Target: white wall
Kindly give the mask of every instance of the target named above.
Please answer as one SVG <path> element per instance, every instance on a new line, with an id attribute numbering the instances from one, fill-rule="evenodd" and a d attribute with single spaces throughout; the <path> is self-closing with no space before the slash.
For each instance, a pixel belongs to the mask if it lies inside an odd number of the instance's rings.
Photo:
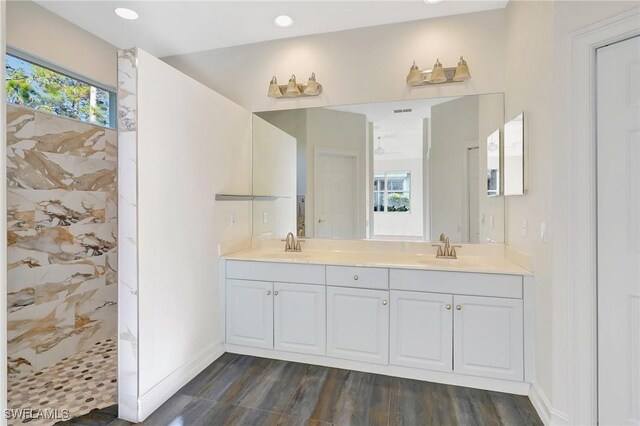
<path id="1" fill-rule="evenodd" d="M 164 58 L 164 60 L 252 111 L 259 111 L 389 101 L 403 99 L 429 98 L 470 94 L 503 92 L 505 87 L 505 9 L 432 19 L 266 42 Z M 460 55 L 464 55 L 469 64 L 472 77 L 467 83 L 409 89 L 404 80 L 414 59 L 422 68 L 430 68 L 438 57 L 445 66 L 456 66 Z M 314 71 L 324 88 L 324 93 L 316 98 L 280 99 L 274 100 L 266 96 L 269 81 L 274 74 L 284 83 L 293 72 L 301 82 L 307 78 Z"/>
<path id="2" fill-rule="evenodd" d="M 551 422 L 572 424 L 571 398 L 578 391 L 571 386 L 569 350 L 572 303 L 567 292 L 567 249 L 568 205 L 569 195 L 566 184 L 566 165 L 569 160 L 568 117 L 570 106 L 568 102 L 571 77 L 568 73 L 571 57 L 570 33 L 637 7 L 638 2 L 601 1 L 547 2 L 512 0 L 507 7 L 507 46 L 506 117 L 511 118 L 523 110 L 525 117 L 525 179 L 527 194 L 519 197 L 506 197 L 507 244 L 531 256 L 534 262 L 536 298 L 535 386 L 550 405 Z M 540 225 L 544 222 L 547 226 L 547 242 L 540 239 Z M 521 230 L 523 219 L 528 222 L 528 233 L 525 237 Z M 555 64 L 551 68 L 540 64 Z"/>
<path id="3" fill-rule="evenodd" d="M 478 122 L 479 118 L 478 109 L 479 102 L 477 96 L 467 96 L 431 107 L 430 191 L 431 203 L 431 232 L 432 238 L 444 233 L 454 241 L 469 241 L 465 232 L 466 226 L 463 222 L 462 200 L 463 196 L 463 185 L 466 175 L 464 157 L 466 153 L 466 148 L 472 146 L 479 146 Z"/>
<path id="4" fill-rule="evenodd" d="M 253 201 L 252 205 L 253 227 L 253 235 L 269 235 L 282 236 L 290 232 L 296 234 L 297 224 L 296 179 L 296 139 L 258 116 L 253 114 L 252 124 L 253 138 L 253 195 L 271 195 L 281 197 L 275 200 L 263 201 Z"/>
<path id="5" fill-rule="evenodd" d="M 297 139 L 297 158 L 296 162 L 297 174 L 297 195 L 306 195 L 307 185 L 307 153 L 306 140 L 307 136 L 306 127 L 306 118 L 307 114 L 305 109 L 297 109 L 299 110 L 281 111 L 272 111 L 256 114 L 285 132 Z"/>
<path id="6" fill-rule="evenodd" d="M 6 23 L 7 45 L 21 50 L 85 77 L 113 87 L 117 87 L 117 48 L 101 39 L 78 27 L 31 1 L 7 1 L 6 5 L 7 19 Z"/>
<path id="7" fill-rule="evenodd" d="M 506 222 L 507 244 L 533 256 L 536 276 L 536 307 L 535 384 L 550 401 L 554 402 L 553 381 L 553 335 L 562 325 L 554 325 L 554 318 L 551 283 L 551 247 L 538 240 L 538 229 L 541 221 L 549 222 L 551 209 L 552 178 L 551 167 L 553 155 L 551 149 L 553 103 L 552 83 L 555 69 L 539 65 L 553 63 L 553 33 L 552 24 L 554 3 L 548 2 L 513 1 L 507 7 L 507 92 L 505 106 L 505 114 L 507 121 L 524 110 L 525 128 L 525 175 L 526 195 L 506 197 Z M 526 238 L 521 232 L 522 223 L 526 218 L 529 230 Z M 547 80 L 551 84 L 538 84 Z M 537 84 L 525 84 L 534 80 Z"/>
<path id="8" fill-rule="evenodd" d="M 410 212 L 374 212 L 374 237 L 383 236 L 416 237 L 422 240 L 423 234 L 423 158 L 409 159 L 381 159 L 377 156 L 374 156 L 374 173 L 384 172 L 407 171 L 411 172 L 410 193 L 410 204 L 411 208 Z M 418 139 L 415 143 L 422 145 L 422 141 Z"/>
<path id="9" fill-rule="evenodd" d="M 179 389 L 162 389 L 162 382 L 175 372 L 186 368 L 211 351 L 224 340 L 220 323 L 217 245 L 223 241 L 250 237 L 250 202 L 214 202 L 214 193 L 249 193 L 251 189 L 251 116 L 249 112 L 141 50 L 138 62 L 138 180 L 139 338 L 139 391 L 142 402 L 163 391 L 175 392 Z M 232 226 L 229 219 L 232 213 L 238 222 Z M 174 378 L 178 383 L 189 377 Z M 168 86 L 181 90 L 167 90 Z"/>

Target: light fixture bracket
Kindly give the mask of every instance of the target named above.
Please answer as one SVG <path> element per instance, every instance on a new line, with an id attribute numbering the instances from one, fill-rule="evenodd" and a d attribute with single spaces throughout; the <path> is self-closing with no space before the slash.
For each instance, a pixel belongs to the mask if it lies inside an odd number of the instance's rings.
<path id="1" fill-rule="evenodd" d="M 286 98 L 309 97 L 319 96 L 322 92 L 322 85 L 318 82 L 318 92 L 315 94 L 309 94 L 303 93 L 307 86 L 307 83 L 297 83 L 297 86 L 300 93 L 299 95 L 291 96 L 287 96 L 283 94 L 286 92 L 288 85 L 286 84 L 282 85 L 278 85 L 282 94 L 279 96 L 274 97 L 276 98 Z"/>
<path id="2" fill-rule="evenodd" d="M 320 95 L 323 91 L 322 85 L 315 80 L 315 73 L 312 74 L 308 83 L 295 83 L 298 90 L 298 94 L 287 94 L 287 91 L 289 84 L 278 84 L 275 75 L 270 83 L 270 90 L 267 96 L 276 99 L 286 98 L 292 99 L 302 97 L 314 97 Z M 315 86 L 315 90 L 310 94 L 307 90 L 310 81 Z M 276 83 L 279 90 L 274 90 Z"/>
<path id="3" fill-rule="evenodd" d="M 443 69 L 444 73 L 447 80 L 441 83 L 433 83 L 429 81 L 431 77 L 432 70 L 421 70 L 422 82 L 418 84 L 411 84 L 411 86 L 439 85 L 451 83 L 460 83 L 464 81 L 454 81 L 453 79 L 456 71 L 456 67 L 448 67 Z"/>
<path id="4" fill-rule="evenodd" d="M 436 66 L 443 71 L 435 79 L 436 81 L 432 81 L 432 77 L 433 69 L 425 70 L 420 70 L 414 62 L 410 69 L 407 79 L 407 84 L 412 87 L 418 86 L 439 85 L 453 83 L 461 83 L 466 81 L 471 78 L 471 77 L 467 63 L 461 55 L 458 65 L 459 66 L 453 67 L 442 68 L 438 59 L 435 65 Z M 445 79 L 442 79 L 443 75 Z"/>

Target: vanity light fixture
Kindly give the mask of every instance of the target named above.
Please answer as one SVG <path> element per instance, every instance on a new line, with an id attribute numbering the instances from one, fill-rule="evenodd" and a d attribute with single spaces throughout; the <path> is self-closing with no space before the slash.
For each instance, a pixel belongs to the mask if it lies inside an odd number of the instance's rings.
<path id="1" fill-rule="evenodd" d="M 290 78 L 285 91 L 284 94 L 287 97 L 296 97 L 300 96 L 301 92 L 299 89 L 297 84 L 295 75 L 292 74 L 291 78 Z"/>
<path id="2" fill-rule="evenodd" d="M 406 81 L 409 86 L 419 86 L 452 83 L 463 82 L 471 78 L 468 65 L 462 56 L 461 56 L 457 67 L 452 67 L 444 68 L 438 59 L 431 70 L 423 70 L 421 71 L 414 61 L 407 76 Z"/>
<path id="3" fill-rule="evenodd" d="M 443 83 L 447 81 L 447 77 L 445 76 L 444 69 L 441 64 L 439 60 L 440 59 L 437 59 L 435 64 L 434 65 L 429 79 L 429 83 L 436 84 Z"/>
<path id="4" fill-rule="evenodd" d="M 294 22 L 292 18 L 290 16 L 286 15 L 279 15 L 281 16 L 277 16 L 274 20 L 274 24 L 277 26 L 282 28 L 286 28 L 292 26 Z"/>
<path id="5" fill-rule="evenodd" d="M 435 4 L 440 2 L 443 0 L 424 0 L 425 3 L 430 4 Z"/>
<path id="6" fill-rule="evenodd" d="M 317 82 L 315 73 L 312 73 L 307 83 L 305 84 L 298 84 L 295 75 L 292 75 L 287 85 L 279 85 L 275 76 L 270 81 L 268 92 L 268 97 L 273 98 L 290 97 L 288 98 L 297 97 L 319 96 L 323 89 L 321 84 Z"/>
<path id="7" fill-rule="evenodd" d="M 116 8 L 114 11 L 115 14 L 124 19 L 129 20 L 137 20 L 139 17 L 138 13 L 130 9 L 126 8 Z"/>

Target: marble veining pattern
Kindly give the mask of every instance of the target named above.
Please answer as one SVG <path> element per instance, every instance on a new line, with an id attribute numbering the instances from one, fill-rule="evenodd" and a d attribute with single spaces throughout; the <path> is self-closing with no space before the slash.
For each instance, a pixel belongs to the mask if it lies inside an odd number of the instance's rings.
<path id="1" fill-rule="evenodd" d="M 137 76 L 138 50 L 133 48 L 118 51 L 118 174 L 119 178 L 118 185 L 118 261 L 117 272 L 119 292 L 118 297 L 118 408 L 120 417 L 136 421 L 138 410 L 138 276 L 137 251 Z M 112 269 L 115 264 L 114 258 L 107 256 L 107 266 Z M 116 271 L 111 272 L 108 268 L 107 276 L 116 275 Z M 110 201 L 107 206 L 107 217 L 110 213 Z"/>
<path id="2" fill-rule="evenodd" d="M 114 130 L 7 104 L 7 166 L 8 188 L 7 194 L 8 256 L 8 339 L 9 375 L 13 378 L 35 373 L 104 339 L 115 339 L 117 323 L 117 281 L 117 134 Z"/>

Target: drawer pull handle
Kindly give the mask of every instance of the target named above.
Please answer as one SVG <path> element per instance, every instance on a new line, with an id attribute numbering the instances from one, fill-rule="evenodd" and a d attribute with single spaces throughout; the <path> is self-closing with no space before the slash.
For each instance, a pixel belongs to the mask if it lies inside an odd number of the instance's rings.
<path id="1" fill-rule="evenodd" d="M 449 304 L 447 304 L 446 307 L 447 310 L 451 310 L 452 306 Z"/>
<path id="2" fill-rule="evenodd" d="M 387 300 L 383 300 L 382 303 L 383 305 L 387 305 L 388 303 L 388 301 Z"/>
<path id="3" fill-rule="evenodd" d="M 458 311 L 462 309 L 462 306 L 460 305 L 456 305 L 456 310 L 458 310 Z"/>
<path id="4" fill-rule="evenodd" d="M 274 294 L 276 297 L 278 295 L 278 291 L 275 291 Z"/>
<path id="5" fill-rule="evenodd" d="M 271 291 L 267 291 L 267 295 L 271 295 Z"/>
<path id="6" fill-rule="evenodd" d="M 358 275 L 354 275 L 353 279 L 357 281 L 359 279 Z"/>

